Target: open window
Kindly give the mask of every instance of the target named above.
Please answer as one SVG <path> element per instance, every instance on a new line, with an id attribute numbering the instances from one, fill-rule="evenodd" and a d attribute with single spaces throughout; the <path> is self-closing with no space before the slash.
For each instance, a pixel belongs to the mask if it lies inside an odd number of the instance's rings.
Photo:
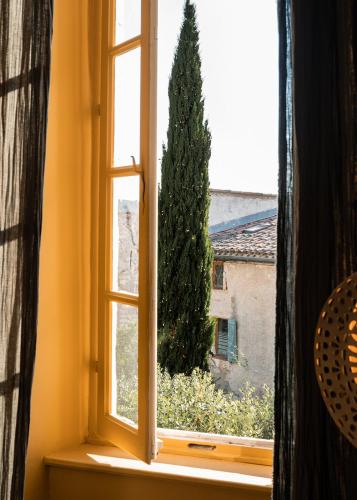
<path id="1" fill-rule="evenodd" d="M 157 305 L 157 227 L 156 80 L 157 50 L 156 46 L 157 0 L 102 0 L 101 100 L 100 111 L 100 159 L 99 164 L 98 267 L 93 289 L 98 290 L 98 317 L 96 322 L 98 338 L 97 399 L 94 405 L 96 416 L 95 431 L 96 435 L 149 463 L 157 455 L 156 394 Z M 254 440 L 235 433 L 207 431 L 183 430 L 162 425 L 158 432 L 163 441 L 162 452 L 245 461 L 251 463 L 272 464 L 272 442 L 264 439 Z M 212 348 L 217 356 L 218 369 L 236 371 L 244 369 L 238 362 L 237 321 L 232 313 L 223 311 L 211 316 L 224 318 L 217 321 L 215 343 Z M 228 271 L 234 272 L 245 260 L 230 253 L 228 262 L 218 255 L 213 267 L 212 288 L 218 290 L 217 299 L 229 294 L 220 292 L 227 289 Z M 241 226 L 252 222 L 245 217 L 230 221 L 230 230 L 241 234 Z M 217 232 L 215 237 L 224 251 Z M 228 399 L 234 406 L 234 397 Z M 217 192 L 217 200 L 223 193 Z"/>
<path id="2" fill-rule="evenodd" d="M 98 434 L 148 463 L 156 454 L 156 374 L 156 224 L 156 123 L 156 38 L 157 0 L 102 0 L 102 27 L 101 130 L 99 196 L 98 321 Z M 127 387 L 131 387 L 131 401 L 125 398 Z"/>
<path id="3" fill-rule="evenodd" d="M 217 318 L 215 336 L 215 356 L 227 361 L 231 363 L 237 363 L 237 323 L 235 319 L 227 319 Z"/>

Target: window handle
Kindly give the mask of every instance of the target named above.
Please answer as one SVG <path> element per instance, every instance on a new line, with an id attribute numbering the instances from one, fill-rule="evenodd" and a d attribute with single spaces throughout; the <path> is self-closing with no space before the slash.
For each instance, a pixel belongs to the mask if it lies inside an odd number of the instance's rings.
<path id="1" fill-rule="evenodd" d="M 133 167 L 135 172 L 139 174 L 141 178 L 143 188 L 142 193 L 142 206 L 144 210 L 145 194 L 145 183 L 144 174 L 143 170 L 140 165 L 137 165 L 135 160 L 135 156 L 131 155 L 132 163 Z"/>

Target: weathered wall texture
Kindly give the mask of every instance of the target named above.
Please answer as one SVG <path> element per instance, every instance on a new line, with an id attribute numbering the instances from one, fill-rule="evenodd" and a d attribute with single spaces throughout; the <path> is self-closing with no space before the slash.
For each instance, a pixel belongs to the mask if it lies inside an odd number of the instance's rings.
<path id="1" fill-rule="evenodd" d="M 212 290 L 211 311 L 211 316 L 227 319 L 234 318 L 237 322 L 237 334 L 239 358 L 237 364 L 231 364 L 226 361 L 215 358 L 212 363 L 211 370 L 221 387 L 237 392 L 242 384 L 248 381 L 257 387 L 267 384 L 273 387 L 274 359 L 275 312 L 275 286 L 276 272 L 275 265 L 267 264 L 247 263 L 236 261 L 226 261 L 224 267 L 226 290 Z"/>
<path id="2" fill-rule="evenodd" d="M 209 219 L 209 224 L 210 226 L 256 213 L 267 210 L 272 209 L 277 207 L 277 196 L 268 194 L 252 193 L 236 192 L 232 191 L 216 190 L 212 189 L 211 192 L 211 201 Z"/>

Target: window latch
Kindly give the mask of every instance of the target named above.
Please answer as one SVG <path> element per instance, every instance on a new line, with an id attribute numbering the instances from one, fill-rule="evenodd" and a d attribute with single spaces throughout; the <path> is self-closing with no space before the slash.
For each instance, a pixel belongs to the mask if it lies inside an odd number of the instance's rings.
<path id="1" fill-rule="evenodd" d="M 196 449 L 204 450 L 209 451 L 213 451 L 217 448 L 216 447 L 215 445 L 202 444 L 194 443 L 189 443 L 188 446 L 189 448 Z"/>
<path id="2" fill-rule="evenodd" d="M 141 166 L 136 164 L 135 157 L 132 155 L 131 154 L 132 163 L 134 170 L 134 171 L 140 175 L 142 183 L 142 206 L 144 209 L 145 193 L 145 181 L 144 174 L 143 170 Z"/>

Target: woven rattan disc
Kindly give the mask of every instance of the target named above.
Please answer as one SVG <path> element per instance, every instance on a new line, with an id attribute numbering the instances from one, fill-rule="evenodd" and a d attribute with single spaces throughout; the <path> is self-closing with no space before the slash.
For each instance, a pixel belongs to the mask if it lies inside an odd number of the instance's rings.
<path id="1" fill-rule="evenodd" d="M 314 348 L 316 373 L 322 396 L 333 419 L 341 431 L 352 444 L 357 447 L 357 272 L 340 284 L 332 293 L 326 302 L 321 312 L 316 331 Z"/>

